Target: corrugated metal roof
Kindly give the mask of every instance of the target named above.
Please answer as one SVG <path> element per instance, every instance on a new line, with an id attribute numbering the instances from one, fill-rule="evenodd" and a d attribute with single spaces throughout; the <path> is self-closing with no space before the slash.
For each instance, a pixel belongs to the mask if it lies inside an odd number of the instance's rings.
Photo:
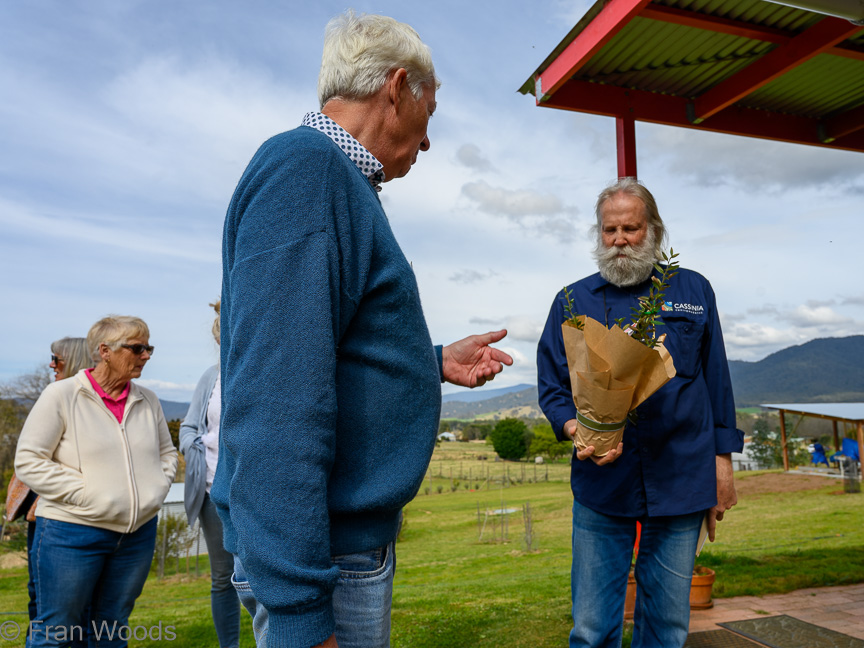
<path id="1" fill-rule="evenodd" d="M 594 19 L 608 15 L 610 5 L 636 6 L 635 0 L 598 0 L 519 90 L 524 93 L 537 94 L 537 79 L 543 78 L 543 94 L 537 98 L 540 105 L 614 115 L 639 105 L 646 97 L 602 94 L 609 105 L 588 96 L 590 83 L 678 98 L 704 109 L 682 117 L 681 102 L 668 102 L 668 110 L 676 112 L 666 119 L 656 102 L 638 119 L 735 133 L 735 119 L 749 109 L 793 117 L 790 123 L 767 137 L 811 144 L 830 143 L 839 148 L 864 151 L 864 28 L 855 29 L 850 23 L 811 12 L 759 0 L 656 0 L 640 4 L 629 19 L 608 29 L 611 37 L 585 55 L 579 48 L 584 41 L 590 45 Z M 827 25 L 846 39 L 821 52 L 800 43 Z M 749 68 L 779 48 L 798 63 L 793 69 L 777 73 L 766 64 Z M 730 105 L 699 99 L 717 87 L 736 96 Z M 746 85 L 747 77 L 766 67 L 770 68 L 757 84 Z M 742 134 L 760 137 L 758 115 Z M 811 58 L 795 58 L 800 49 L 810 53 Z M 730 114 L 726 119 L 711 119 L 725 110 Z M 790 47 L 789 42 L 800 34 L 806 34 Z M 566 79 L 559 73 L 571 67 Z M 764 61 L 778 60 L 779 52 Z M 739 82 L 746 91 L 736 94 Z"/>
<path id="2" fill-rule="evenodd" d="M 790 403 L 788 404 L 765 404 L 760 406 L 765 408 L 783 410 L 800 414 L 811 415 L 839 419 L 850 422 L 864 422 L 864 403 Z"/>
<path id="3" fill-rule="evenodd" d="M 823 55 L 815 58 L 801 65 L 760 89 L 755 91 L 738 103 L 744 106 L 765 109 L 784 113 L 799 114 L 811 117 L 818 117 L 848 110 L 864 102 L 864 63 L 829 55 Z"/>
<path id="4" fill-rule="evenodd" d="M 690 27 L 659 23 L 655 20 L 636 18 L 576 74 L 576 78 L 615 85 L 693 98 L 749 64 L 757 57 L 774 48 L 773 44 L 723 34 L 711 33 Z"/>

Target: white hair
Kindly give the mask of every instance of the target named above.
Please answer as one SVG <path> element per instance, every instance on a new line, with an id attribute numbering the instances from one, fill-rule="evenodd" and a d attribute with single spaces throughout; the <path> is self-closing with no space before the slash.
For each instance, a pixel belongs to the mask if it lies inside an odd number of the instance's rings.
<path id="1" fill-rule="evenodd" d="M 596 223 L 592 228 L 592 232 L 597 238 L 598 249 L 601 244 L 602 214 L 602 209 L 606 202 L 618 194 L 625 194 L 639 199 L 642 203 L 649 228 L 654 234 L 654 251 L 656 260 L 660 260 L 662 249 L 667 242 L 668 234 L 658 209 L 655 199 L 649 190 L 634 177 L 622 177 L 610 184 L 599 194 L 595 207 Z"/>
<path id="2" fill-rule="evenodd" d="M 142 319 L 132 316 L 108 315 L 94 324 L 88 332 L 87 341 L 91 356 L 95 360 L 100 358 L 99 348 L 101 344 L 105 344 L 111 349 L 116 351 L 130 339 L 136 339 L 149 340 L 150 334 L 148 326 Z"/>
<path id="3" fill-rule="evenodd" d="M 390 17 L 368 14 L 356 15 L 352 9 L 332 19 L 326 27 L 322 61 L 318 82 L 318 96 L 321 108 L 331 99 L 359 100 L 367 98 L 380 90 L 392 72 L 401 68 L 406 69 L 409 88 L 416 99 L 422 98 L 424 87 L 439 88 L 440 82 L 435 73 L 430 51 L 413 28 Z"/>

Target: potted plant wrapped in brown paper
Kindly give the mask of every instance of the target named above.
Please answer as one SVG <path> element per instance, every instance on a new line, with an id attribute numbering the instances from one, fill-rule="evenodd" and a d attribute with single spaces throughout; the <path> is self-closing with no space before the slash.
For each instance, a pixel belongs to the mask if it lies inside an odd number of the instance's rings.
<path id="1" fill-rule="evenodd" d="M 662 309 L 664 292 L 668 287 L 669 280 L 677 274 L 678 264 L 674 261 L 677 256 L 671 249 L 669 255 L 662 254 L 665 265 L 654 264 L 660 276 L 653 276 L 649 294 L 640 298 L 638 307 L 634 307 L 630 322 L 625 324 L 622 318 L 609 328 L 588 316 L 575 314 L 569 291 L 564 289 L 568 318 L 561 326 L 574 400 L 577 410 L 577 425 L 574 442 L 578 450 L 594 445 L 594 456 L 602 457 L 619 444 L 628 418 L 635 409 L 676 374 L 673 359 L 663 344 L 666 335 L 656 336 L 657 327 L 664 324 L 658 317 Z"/>

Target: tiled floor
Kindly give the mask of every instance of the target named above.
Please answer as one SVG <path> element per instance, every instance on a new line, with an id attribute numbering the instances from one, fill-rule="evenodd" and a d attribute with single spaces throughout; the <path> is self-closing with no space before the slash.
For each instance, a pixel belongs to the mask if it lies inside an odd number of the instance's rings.
<path id="1" fill-rule="evenodd" d="M 837 631 L 864 640 L 864 584 L 857 585 L 804 589 L 781 595 L 749 596 L 714 600 L 714 607 L 707 610 L 691 611 L 690 633 L 718 629 L 717 623 L 757 618 L 761 616 L 785 614 L 810 623 Z"/>

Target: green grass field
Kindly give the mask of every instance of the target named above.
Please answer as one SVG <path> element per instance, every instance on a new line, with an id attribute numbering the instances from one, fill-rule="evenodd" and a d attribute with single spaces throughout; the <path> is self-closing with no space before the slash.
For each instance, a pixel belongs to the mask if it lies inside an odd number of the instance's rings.
<path id="1" fill-rule="evenodd" d="M 496 462 L 491 448 L 478 444 L 449 443 L 438 449 L 417 498 L 406 508 L 404 529 L 397 547 L 398 562 L 394 596 L 392 645 L 396 648 L 460 648 L 464 646 L 505 646 L 519 648 L 541 648 L 564 645 L 571 622 L 569 608 L 570 516 L 569 466 L 562 464 L 539 466 L 533 465 Z M 774 472 L 738 473 L 739 503 L 721 524 L 717 543 L 708 545 L 698 561 L 716 570 L 715 597 L 782 592 L 804 587 L 864 582 L 864 495 L 843 495 L 842 482 L 818 477 L 806 478 L 801 491 L 800 477 Z M 131 641 L 132 646 L 163 646 L 168 626 L 177 637 L 166 644 L 179 648 L 217 647 L 209 609 L 209 577 L 195 577 L 193 564 L 190 573 L 149 580 L 129 625 L 150 628 L 162 624 L 164 641 Z M 26 623 L 26 569 L 19 567 L 0 571 L 0 633 L 6 621 Z M 530 502 L 535 544 L 527 551 L 522 506 Z M 252 648 L 251 624 L 244 613 L 243 648 Z M 502 515 L 485 515 L 500 508 L 515 509 L 502 525 Z M 0 641 L 0 647 L 24 642 Z M 207 575 L 206 557 L 199 567 Z"/>

